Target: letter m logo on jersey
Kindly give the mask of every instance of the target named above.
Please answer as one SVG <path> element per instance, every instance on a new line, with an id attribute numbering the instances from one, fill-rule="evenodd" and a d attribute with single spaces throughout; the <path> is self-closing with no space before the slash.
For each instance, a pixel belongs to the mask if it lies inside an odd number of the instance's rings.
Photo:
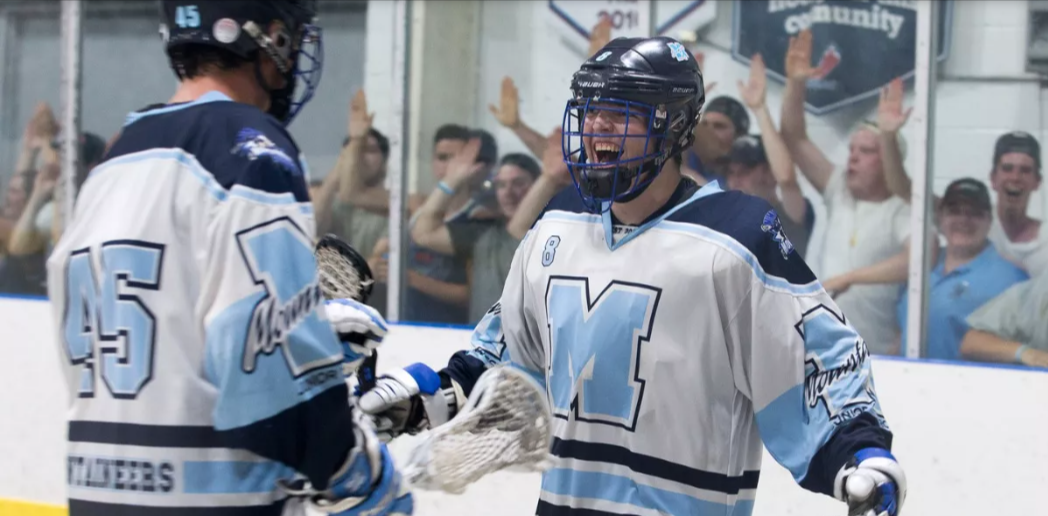
<path id="1" fill-rule="evenodd" d="M 548 388 L 554 415 L 562 419 L 612 425 L 634 431 L 644 392 L 645 379 L 640 376 L 645 344 L 649 341 L 661 293 L 660 289 L 642 285 L 613 281 L 593 298 L 587 278 L 550 277 L 546 294 L 546 304 L 551 344 Z"/>

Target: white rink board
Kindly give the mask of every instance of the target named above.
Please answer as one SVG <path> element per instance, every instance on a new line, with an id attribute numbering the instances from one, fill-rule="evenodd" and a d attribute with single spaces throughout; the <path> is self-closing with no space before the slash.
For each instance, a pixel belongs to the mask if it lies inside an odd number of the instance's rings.
<path id="1" fill-rule="evenodd" d="M 910 490 L 905 513 L 912 516 L 1000 514 L 1048 515 L 1043 491 L 1048 484 L 1048 374 L 1036 371 L 948 365 L 874 358 L 876 384 L 888 419 L 896 435 L 894 450 L 908 473 Z M 6 364 L 0 398 L 0 497 L 56 504 L 64 504 L 64 388 L 58 367 L 60 359 L 49 324 L 50 311 L 47 302 L 0 299 L 0 347 Z M 539 485 L 537 474 L 496 474 L 471 487 L 463 496 L 417 492 L 416 514 L 423 516 L 525 516 L 533 514 Z M 810 516 L 846 514 L 842 506 L 831 498 L 802 491 L 766 453 L 754 515 L 759 516 Z M 408 326 L 395 326 L 381 352 L 380 369 L 421 361 L 439 368 L 451 353 L 468 345 L 467 331 Z M 394 452 L 402 452 L 409 441 L 394 443 Z"/>

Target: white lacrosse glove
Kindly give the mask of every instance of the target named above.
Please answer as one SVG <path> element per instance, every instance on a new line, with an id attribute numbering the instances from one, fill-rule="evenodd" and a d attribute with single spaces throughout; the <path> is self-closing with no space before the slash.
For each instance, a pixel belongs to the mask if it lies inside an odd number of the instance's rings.
<path id="1" fill-rule="evenodd" d="M 347 373 L 351 373 L 360 365 L 364 358 L 371 355 L 372 351 L 381 344 L 388 330 L 387 323 L 375 309 L 351 299 L 335 299 L 326 301 L 325 306 L 327 317 L 342 343 L 344 356 L 343 368 Z"/>
<path id="2" fill-rule="evenodd" d="M 901 467 L 889 451 L 877 448 L 868 448 L 860 451 L 840 470 L 835 479 L 834 496 L 848 504 L 850 516 L 898 516 L 905 499 L 907 490 L 905 475 Z"/>
<path id="3" fill-rule="evenodd" d="M 384 442 L 405 433 L 413 435 L 429 428 L 438 426 L 450 420 L 466 398 L 454 380 L 442 388 L 440 375 L 425 364 L 417 363 L 401 369 L 392 370 L 378 377 L 374 388 L 365 393 L 355 392 L 359 398 L 357 404 L 360 410 L 372 417 L 376 432 Z"/>

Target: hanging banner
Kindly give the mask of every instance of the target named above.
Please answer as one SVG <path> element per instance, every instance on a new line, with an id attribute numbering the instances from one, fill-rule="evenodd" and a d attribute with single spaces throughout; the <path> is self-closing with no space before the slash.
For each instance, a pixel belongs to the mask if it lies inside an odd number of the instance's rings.
<path id="1" fill-rule="evenodd" d="M 573 33 L 573 45 L 585 50 L 592 28 L 605 16 L 610 17 L 612 25 L 611 38 L 622 37 L 647 37 L 651 31 L 651 13 L 653 1 L 657 23 L 658 34 L 682 39 L 678 32 L 692 33 L 712 22 L 716 15 L 716 2 L 703 0 L 547 0 L 550 10 L 568 33 Z"/>
<path id="2" fill-rule="evenodd" d="M 812 114 L 821 115 L 877 95 L 882 87 L 896 77 L 908 79 L 914 75 L 916 42 L 916 0 L 735 0 L 734 7 L 732 57 L 748 66 L 752 56 L 758 52 L 762 55 L 770 77 L 781 83 L 785 83 L 785 60 L 790 38 L 810 27 L 812 34 L 812 65 L 817 73 L 807 83 L 805 109 Z M 940 62 L 947 57 L 951 39 L 953 0 L 940 0 L 936 62 Z"/>

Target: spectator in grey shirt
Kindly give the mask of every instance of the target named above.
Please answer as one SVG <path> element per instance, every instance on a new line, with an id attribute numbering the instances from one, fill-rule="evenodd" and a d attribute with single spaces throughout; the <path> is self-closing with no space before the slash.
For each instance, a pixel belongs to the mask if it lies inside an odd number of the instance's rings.
<path id="1" fill-rule="evenodd" d="M 960 352 L 965 359 L 988 362 L 1020 364 L 1035 367 L 1048 368 L 1048 274 L 1042 274 L 1031 280 L 1016 284 L 972 313 L 967 319 L 970 328 L 962 342 Z"/>

